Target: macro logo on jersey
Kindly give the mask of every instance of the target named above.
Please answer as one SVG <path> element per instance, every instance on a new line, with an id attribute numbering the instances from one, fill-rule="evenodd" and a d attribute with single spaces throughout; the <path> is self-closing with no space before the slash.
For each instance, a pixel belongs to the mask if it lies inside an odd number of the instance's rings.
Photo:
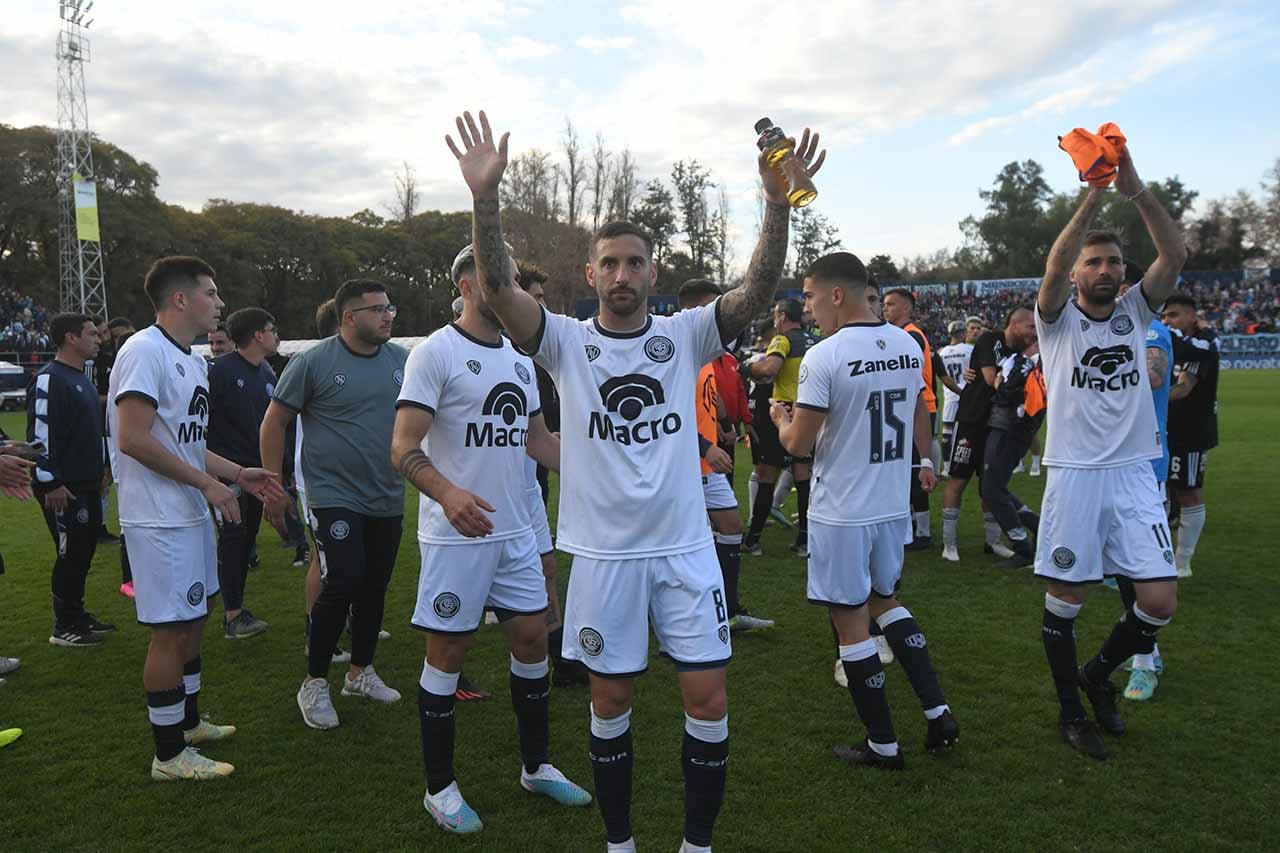
<path id="1" fill-rule="evenodd" d="M 589 344 L 585 346 L 585 352 L 589 363 L 597 359 L 601 355 L 601 350 L 595 345 Z"/>
<path id="2" fill-rule="evenodd" d="M 530 384 L 531 380 L 531 377 L 526 367 L 522 364 L 516 362 L 514 369 L 519 379 L 525 384 Z"/>
<path id="3" fill-rule="evenodd" d="M 440 593 L 434 600 L 433 605 L 434 612 L 442 619 L 449 619 L 454 617 L 458 612 L 460 608 L 460 599 L 456 594 L 449 592 Z"/>
<path id="4" fill-rule="evenodd" d="M 1055 566 L 1062 571 L 1068 571 L 1076 564 L 1076 556 L 1073 551 L 1065 547 L 1058 547 L 1053 550 L 1051 554 L 1051 558 Z"/>
<path id="5" fill-rule="evenodd" d="M 589 627 L 584 627 L 579 634 L 579 643 L 585 653 L 590 656 L 595 657 L 601 654 L 605 644 L 603 638 L 598 631 Z"/>
<path id="6" fill-rule="evenodd" d="M 1140 382 L 1140 373 L 1136 366 L 1132 366 L 1134 361 L 1133 350 L 1127 344 L 1108 347 L 1090 347 L 1081 358 L 1081 365 L 1072 368 L 1071 386 L 1102 392 L 1118 391 L 1138 386 Z M 1097 370 L 1102 376 L 1093 374 L 1090 369 Z"/>
<path id="7" fill-rule="evenodd" d="M 482 423 L 470 422 L 465 426 L 465 447 L 520 447 L 525 445 L 527 429 L 515 426 L 517 420 L 528 416 L 527 400 L 521 387 L 508 381 L 493 386 L 482 406 L 482 414 L 487 418 L 496 418 L 502 420 L 502 425 L 496 426 L 488 419 Z"/>
<path id="8" fill-rule="evenodd" d="M 848 363 L 851 377 L 894 370 L 921 370 L 921 361 L 919 357 L 903 354 L 886 359 L 854 359 Z"/>
<path id="9" fill-rule="evenodd" d="M 481 363 L 476 360 L 468 360 L 466 363 L 469 370 L 475 375 L 479 375 L 481 371 Z"/>
<path id="10" fill-rule="evenodd" d="M 188 406 L 188 416 L 195 419 L 179 424 L 177 439 L 178 443 L 186 444 L 205 440 L 209 409 L 209 395 L 207 389 L 202 386 L 196 386 Z"/>
<path id="11" fill-rule="evenodd" d="M 678 413 L 670 412 L 659 419 L 645 420 L 641 418 L 645 408 L 665 403 L 665 395 L 661 383 L 652 377 L 642 374 L 630 374 L 609 379 L 598 387 L 606 412 L 592 412 L 589 417 L 588 437 L 617 442 L 624 445 L 645 444 L 662 436 L 675 434 L 681 429 L 682 421 Z M 612 416 L 620 416 L 621 422 Z"/>
<path id="12" fill-rule="evenodd" d="M 205 591 L 202 582 L 196 582 L 191 585 L 186 594 L 186 598 L 189 604 L 194 607 L 200 604 L 205 599 Z"/>
<path id="13" fill-rule="evenodd" d="M 1113 333 L 1117 335 L 1129 335 L 1133 330 L 1134 326 L 1132 320 L 1128 315 L 1123 314 L 1113 318 L 1110 323 L 1110 328 Z"/>
<path id="14" fill-rule="evenodd" d="M 644 348 L 646 354 L 653 362 L 663 363 L 668 361 L 674 356 L 675 348 L 673 341 L 665 336 L 658 335 L 646 341 Z"/>

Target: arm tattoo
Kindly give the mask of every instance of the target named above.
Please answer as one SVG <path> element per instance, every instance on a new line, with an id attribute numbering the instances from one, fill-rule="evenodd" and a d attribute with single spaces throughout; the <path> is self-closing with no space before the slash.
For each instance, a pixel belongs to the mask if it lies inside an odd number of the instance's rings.
<path id="1" fill-rule="evenodd" d="M 1157 347 L 1147 347 L 1147 367 L 1150 379 L 1153 387 L 1159 387 L 1164 384 L 1168 372 L 1169 364 L 1168 357 L 1164 350 Z"/>
<path id="2" fill-rule="evenodd" d="M 510 256 L 503 238 L 501 222 L 499 197 L 495 195 L 475 198 L 473 212 L 473 238 L 477 276 L 490 293 L 511 286 Z"/>
<path id="3" fill-rule="evenodd" d="M 760 238 L 747 271 L 743 284 L 721 297 L 719 311 L 720 332 L 722 340 L 728 341 L 738 336 L 773 298 L 781 278 L 788 248 L 791 209 L 789 205 L 777 205 L 766 202 Z"/>
<path id="4" fill-rule="evenodd" d="M 402 457 L 399 467 L 399 472 L 412 484 L 421 491 L 422 489 L 416 479 L 419 474 L 434 467 L 429 457 L 420 448 L 409 451 Z"/>

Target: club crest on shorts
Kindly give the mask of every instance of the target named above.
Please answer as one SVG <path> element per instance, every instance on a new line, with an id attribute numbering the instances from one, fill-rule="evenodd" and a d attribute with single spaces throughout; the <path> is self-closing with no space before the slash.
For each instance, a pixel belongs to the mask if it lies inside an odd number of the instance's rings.
<path id="1" fill-rule="evenodd" d="M 865 680 L 865 684 L 872 689 L 880 689 L 884 686 L 886 678 L 885 673 L 881 671 L 870 677 Z"/>
<path id="2" fill-rule="evenodd" d="M 1174 560 L 1174 555 L 1173 551 L 1167 549 L 1163 551 L 1162 556 L 1166 563 L 1173 566 Z"/>
<path id="3" fill-rule="evenodd" d="M 605 644 L 603 638 L 598 631 L 589 627 L 585 627 L 580 630 L 578 638 L 580 646 L 586 654 L 592 657 L 596 657 L 602 653 Z"/>
<path id="4" fill-rule="evenodd" d="M 727 625 L 721 625 L 718 629 L 718 636 L 722 644 L 727 645 L 729 640 L 729 630 Z"/>
<path id="5" fill-rule="evenodd" d="M 595 360 L 600 356 L 601 352 L 600 348 L 594 345 L 589 344 L 585 346 L 585 352 L 589 363 Z"/>
<path id="6" fill-rule="evenodd" d="M 186 598 L 189 604 L 194 607 L 198 605 L 204 600 L 205 596 L 204 585 L 200 582 L 196 582 L 191 585 L 186 594 Z"/>
<path id="7" fill-rule="evenodd" d="M 905 642 L 908 647 L 919 649 L 924 649 L 926 646 L 926 640 L 923 634 L 918 632 L 907 637 Z"/>
<path id="8" fill-rule="evenodd" d="M 529 372 L 523 364 L 517 363 L 514 366 L 515 372 L 520 380 L 526 385 L 530 383 L 531 379 Z"/>
<path id="9" fill-rule="evenodd" d="M 1112 318 L 1110 324 L 1110 328 L 1113 333 L 1119 335 L 1128 335 L 1133 331 L 1134 325 L 1131 318 L 1126 313 Z"/>
<path id="10" fill-rule="evenodd" d="M 403 382 L 404 376 L 404 371 L 398 367 L 393 373 L 393 380 L 397 386 L 401 386 Z"/>
<path id="11" fill-rule="evenodd" d="M 87 508 L 82 507 L 78 511 L 76 515 L 77 522 L 81 524 L 87 523 L 89 519 L 89 512 Z"/>
<path id="12" fill-rule="evenodd" d="M 333 380 L 336 385 L 340 386 L 344 386 L 346 382 L 346 378 L 345 374 L 339 373 L 334 376 Z"/>
<path id="13" fill-rule="evenodd" d="M 466 361 L 467 368 L 475 375 L 479 375 L 481 371 L 481 363 L 475 359 Z"/>
<path id="14" fill-rule="evenodd" d="M 1054 564 L 1059 570 L 1066 571 L 1072 568 L 1076 562 L 1076 556 L 1073 551 L 1065 547 L 1058 547 L 1053 550 L 1051 554 L 1051 558 Z"/>
<path id="15" fill-rule="evenodd" d="M 663 363 L 669 361 L 674 355 L 674 344 L 667 336 L 657 335 L 646 341 L 644 348 L 646 356 L 656 363 Z"/>
<path id="16" fill-rule="evenodd" d="M 802 384 L 806 381 L 808 373 L 808 366 L 802 363 L 799 370 L 798 377 L 798 383 Z"/>
<path id="17" fill-rule="evenodd" d="M 175 367 L 177 372 L 179 376 L 185 378 L 185 370 L 183 366 L 179 363 L 175 363 Z"/>
<path id="18" fill-rule="evenodd" d="M 887 345 L 886 341 L 882 338 L 877 338 L 876 343 L 877 347 L 881 350 L 885 350 Z"/>
<path id="19" fill-rule="evenodd" d="M 329 531 L 331 540 L 339 541 L 345 540 L 350 535 L 350 525 L 344 520 L 339 519 L 332 523 Z"/>
<path id="20" fill-rule="evenodd" d="M 433 602 L 433 610 L 441 619 L 451 619 L 460 611 L 460 599 L 456 594 L 449 592 L 445 592 L 437 595 Z"/>

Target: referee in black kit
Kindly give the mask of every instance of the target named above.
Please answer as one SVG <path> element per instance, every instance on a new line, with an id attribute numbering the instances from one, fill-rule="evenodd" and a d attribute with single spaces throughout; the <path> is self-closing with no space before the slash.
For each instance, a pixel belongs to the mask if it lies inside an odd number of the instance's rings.
<path id="1" fill-rule="evenodd" d="M 209 368 L 210 411 L 207 444 L 209 451 L 246 468 L 260 467 L 259 432 L 263 418 L 274 393 L 276 376 L 267 361 L 278 349 L 279 339 L 272 315 L 260 308 L 250 307 L 233 312 L 226 320 L 227 332 L 236 348 L 215 358 Z M 219 517 L 218 572 L 224 607 L 224 636 L 228 639 L 242 639 L 262 633 L 270 626 L 242 605 L 251 554 L 262 519 L 262 503 L 235 485 L 228 484 L 238 495 L 241 523 L 231 523 Z"/>

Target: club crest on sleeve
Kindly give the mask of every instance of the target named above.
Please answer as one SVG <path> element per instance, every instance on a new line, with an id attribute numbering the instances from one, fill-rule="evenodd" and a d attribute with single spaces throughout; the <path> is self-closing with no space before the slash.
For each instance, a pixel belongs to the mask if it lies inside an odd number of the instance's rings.
<path id="1" fill-rule="evenodd" d="M 204 585 L 200 582 L 196 582 L 191 585 L 186 594 L 187 603 L 193 607 L 198 605 L 204 600 L 205 596 Z"/>
<path id="2" fill-rule="evenodd" d="M 466 361 L 467 368 L 475 375 L 479 375 L 481 371 L 481 363 L 475 359 Z"/>
<path id="3" fill-rule="evenodd" d="M 530 373 L 524 365 L 520 363 L 515 363 L 514 368 L 515 372 L 519 379 L 525 384 L 530 384 L 531 380 Z"/>
<path id="4" fill-rule="evenodd" d="M 601 352 L 600 348 L 594 345 L 589 344 L 585 346 L 585 352 L 589 363 L 595 360 L 600 356 Z"/>
<path id="5" fill-rule="evenodd" d="M 605 644 L 603 638 L 598 631 L 589 627 L 585 627 L 579 631 L 579 642 L 581 647 L 586 654 L 592 657 L 596 657 L 602 653 Z"/>
<path id="6" fill-rule="evenodd" d="M 274 397 L 274 393 L 275 387 L 273 383 L 266 383 L 265 390 L 268 397 Z"/>
<path id="7" fill-rule="evenodd" d="M 675 345 L 667 336 L 657 335 L 645 342 L 644 349 L 646 356 L 656 363 L 663 363 L 669 361 L 674 355 Z"/>
<path id="8" fill-rule="evenodd" d="M 451 592 L 443 592 L 436 596 L 433 603 L 433 610 L 441 619 L 451 619 L 460 611 L 460 600 L 458 596 Z"/>
<path id="9" fill-rule="evenodd" d="M 799 370 L 798 377 L 798 382 L 802 384 L 806 381 L 808 373 L 808 366 L 802 363 Z"/>
<path id="10" fill-rule="evenodd" d="M 1113 333 L 1119 335 L 1128 335 L 1133 331 L 1134 325 L 1131 318 L 1126 314 L 1121 314 L 1111 319 L 1110 328 Z"/>

